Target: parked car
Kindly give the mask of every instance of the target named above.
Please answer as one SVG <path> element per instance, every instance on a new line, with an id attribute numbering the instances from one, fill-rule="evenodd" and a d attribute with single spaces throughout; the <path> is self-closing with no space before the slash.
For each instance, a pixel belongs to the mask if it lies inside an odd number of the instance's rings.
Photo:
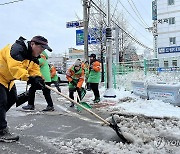
<path id="1" fill-rule="evenodd" d="M 68 80 L 67 80 L 65 72 L 62 70 L 58 70 L 57 73 L 59 83 L 68 83 Z"/>

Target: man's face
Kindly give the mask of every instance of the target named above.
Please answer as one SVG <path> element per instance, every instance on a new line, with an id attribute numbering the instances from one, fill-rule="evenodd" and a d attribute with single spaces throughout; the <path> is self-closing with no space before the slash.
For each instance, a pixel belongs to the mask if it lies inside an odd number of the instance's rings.
<path id="1" fill-rule="evenodd" d="M 32 55 L 33 57 L 37 57 L 45 50 L 42 46 L 38 44 L 38 45 L 33 42 L 31 42 L 32 51 Z"/>
<path id="2" fill-rule="evenodd" d="M 90 56 L 90 60 L 93 60 L 95 58 L 91 57 Z"/>
<path id="3" fill-rule="evenodd" d="M 75 66 L 75 68 L 74 66 L 75 70 L 79 71 L 81 67 L 79 66 Z"/>

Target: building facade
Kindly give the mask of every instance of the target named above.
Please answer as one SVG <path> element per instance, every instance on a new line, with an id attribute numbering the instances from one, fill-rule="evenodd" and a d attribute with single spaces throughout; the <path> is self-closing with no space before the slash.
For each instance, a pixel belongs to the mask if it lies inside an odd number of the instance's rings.
<path id="1" fill-rule="evenodd" d="M 157 58 L 161 58 L 176 57 L 180 56 L 180 0 L 157 0 L 157 35 L 158 33 L 157 40 L 157 50 L 158 50 L 157 54 Z"/>
<path id="2" fill-rule="evenodd" d="M 84 51 L 82 50 L 77 49 L 73 48 L 69 48 L 69 60 L 73 62 L 77 61 L 75 60 L 78 59 L 84 60 Z M 89 51 L 89 55 L 92 53 L 96 54 L 97 58 L 100 58 L 100 52 L 96 51 Z"/>

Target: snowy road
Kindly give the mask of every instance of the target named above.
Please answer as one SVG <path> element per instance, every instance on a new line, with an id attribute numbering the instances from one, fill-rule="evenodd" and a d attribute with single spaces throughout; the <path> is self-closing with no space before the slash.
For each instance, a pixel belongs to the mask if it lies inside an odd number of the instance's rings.
<path id="1" fill-rule="evenodd" d="M 100 140 L 113 141 L 119 141 L 119 139 L 114 131 L 109 127 L 101 126 L 100 122 L 96 120 L 93 116 L 84 112 L 78 113 L 76 109 L 69 108 L 69 102 L 64 100 L 63 98 L 52 92 L 52 95 L 55 106 L 55 111 L 46 113 L 41 112 L 42 109 L 46 107 L 46 103 L 42 94 L 40 90 L 36 94 L 36 107 L 35 111 L 30 112 L 24 111 L 21 108 L 22 106 L 15 108 L 15 106 L 8 112 L 7 117 L 8 121 L 11 131 L 16 133 L 20 135 L 20 141 L 16 143 L 9 143 L 11 144 L 4 143 L 0 143 L 1 153 L 16 153 L 21 154 L 28 153 L 61 153 L 61 151 L 54 147 L 46 141 L 47 137 L 49 142 L 50 139 L 57 139 L 57 137 L 59 141 L 68 141 L 72 139 L 81 138 L 86 138 L 91 139 L 96 138 Z M 25 92 L 25 83 L 21 83 L 17 82 L 18 93 Z M 64 89 L 67 90 L 67 86 L 63 86 Z M 107 114 L 101 116 L 107 117 Z"/>
<path id="2" fill-rule="evenodd" d="M 22 112 L 21 107 L 17 108 L 13 107 L 9 113 L 8 111 L 8 119 L 9 125 L 13 131 L 20 135 L 20 141 L 16 143 L 0 143 L 1 153 L 16 153 L 21 154 L 28 153 L 45 153 L 49 154 L 53 153 L 76 154 L 80 153 L 85 154 L 94 154 L 98 153 L 107 154 L 118 154 L 122 153 L 126 154 L 129 153 L 133 154 L 137 153 L 154 154 L 167 154 L 165 153 L 179 154 L 180 146 L 180 108 L 172 106 L 172 105 L 155 100 L 143 100 L 127 91 L 121 90 L 117 92 L 118 97 L 114 99 L 102 99 L 102 102 L 110 102 L 116 105 L 92 110 L 106 118 L 112 112 L 117 114 L 116 118 L 122 130 L 130 139 L 134 141 L 132 144 L 123 144 L 120 142 L 116 142 L 119 140 L 115 132 L 108 127 L 104 126 L 101 126 L 98 120 L 85 112 L 79 113 L 75 110 L 69 108 L 69 102 L 63 98 L 52 92 L 52 95 L 55 105 L 56 112 L 44 113 L 40 112 L 46 105 L 42 94 L 39 90 L 36 96 L 36 110 L 33 112 Z M 19 82 L 17 85 L 19 93 L 25 89 L 25 85 Z M 63 85 L 62 90 L 64 94 L 68 94 L 67 87 Z M 92 93 L 88 92 L 85 99 L 90 101 Z M 102 94 L 105 89 L 102 88 L 100 90 Z"/>

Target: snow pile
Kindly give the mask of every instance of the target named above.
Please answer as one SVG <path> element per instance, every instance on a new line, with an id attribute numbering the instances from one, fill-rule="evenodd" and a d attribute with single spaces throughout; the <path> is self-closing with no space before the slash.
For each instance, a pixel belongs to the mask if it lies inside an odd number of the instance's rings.
<path id="1" fill-rule="evenodd" d="M 180 118 L 180 108 L 178 107 L 176 107 L 168 103 L 165 103 L 159 100 L 144 100 L 139 98 L 139 99 L 128 102 L 121 102 L 115 106 L 110 108 L 112 108 L 112 110 L 120 111 L 124 110 L 123 111 L 124 114 L 129 113 L 137 115 L 138 114 L 142 114 L 148 116 L 159 117 L 163 118 L 164 117 L 172 117 Z"/>
<path id="2" fill-rule="evenodd" d="M 158 153 L 156 154 L 169 153 L 176 153 L 178 154 L 180 146 L 177 142 L 180 142 L 180 133 L 178 134 L 180 127 L 180 121 L 175 119 L 171 120 L 163 119 L 156 119 L 144 117 L 126 117 L 122 116 L 118 118 L 121 122 L 118 124 L 124 133 L 133 134 L 135 142 L 132 144 L 128 144 L 118 143 L 110 141 L 99 140 L 94 138 L 93 139 L 81 138 L 77 138 L 72 140 L 68 140 L 64 141 L 60 138 L 53 138 L 53 139 L 45 137 L 38 137 L 39 140 L 50 147 L 57 150 L 57 152 L 65 154 L 67 153 L 76 154 L 82 153 L 83 154 L 88 154 L 86 153 L 95 154 L 97 153 L 102 154 L 108 154 L 131 153 L 140 153 L 151 154 Z M 159 139 L 162 139 L 162 142 L 159 142 Z"/>
<path id="3" fill-rule="evenodd" d="M 136 80 L 143 81 L 147 84 L 156 83 L 161 82 L 170 84 L 175 83 L 176 83 L 180 82 L 180 77 L 179 72 L 163 72 L 158 74 L 150 73 L 150 72 L 145 76 L 143 71 L 136 71 L 123 75 L 117 75 L 116 78 L 117 88 L 125 87 L 126 90 L 130 90 L 132 89 L 131 85 L 131 81 Z"/>
<path id="4" fill-rule="evenodd" d="M 33 125 L 31 122 L 30 124 L 26 124 L 19 126 L 14 127 L 18 130 L 25 130 L 30 128 L 34 126 Z"/>
<path id="5" fill-rule="evenodd" d="M 120 90 L 116 90 L 115 92 L 117 97 L 115 98 L 103 98 L 102 97 L 101 102 L 113 102 L 116 104 L 113 106 L 106 106 L 105 108 L 101 108 L 101 110 L 109 111 L 126 114 L 131 114 L 137 115 L 142 114 L 148 116 L 159 117 L 164 118 L 162 117 L 167 117 L 174 118 L 172 117 L 179 118 L 180 118 L 180 107 L 173 106 L 172 104 L 168 103 L 164 103 L 163 101 L 159 100 L 148 100 L 142 99 L 138 96 L 135 95 L 128 91 L 125 91 L 122 87 Z M 101 93 L 101 97 L 103 93 L 103 88 L 100 89 Z"/>

